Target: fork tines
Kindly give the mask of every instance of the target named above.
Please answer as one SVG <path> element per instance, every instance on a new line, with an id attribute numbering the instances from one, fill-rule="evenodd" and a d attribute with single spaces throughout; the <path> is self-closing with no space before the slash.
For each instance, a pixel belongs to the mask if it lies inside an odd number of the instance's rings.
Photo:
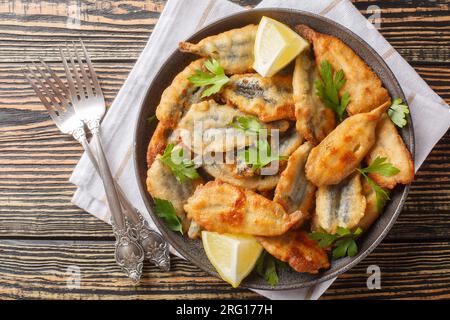
<path id="1" fill-rule="evenodd" d="M 78 47 L 73 41 L 72 44 L 72 51 L 66 43 L 64 51 L 60 46 L 60 53 L 67 76 L 67 80 L 72 98 L 82 100 L 94 96 L 103 97 L 101 88 L 93 66 L 83 42 L 80 39 L 80 45 L 83 52 L 84 59 L 86 63 L 83 62 L 79 52 Z M 66 56 L 64 53 L 65 50 Z"/>
<path id="2" fill-rule="evenodd" d="M 40 64 L 32 63 L 32 68 L 30 65 L 26 65 L 27 69 L 23 70 L 24 75 L 46 108 L 50 113 L 54 112 L 58 113 L 67 110 L 70 104 L 69 92 L 60 78 L 56 74 L 44 61 L 40 60 Z"/>

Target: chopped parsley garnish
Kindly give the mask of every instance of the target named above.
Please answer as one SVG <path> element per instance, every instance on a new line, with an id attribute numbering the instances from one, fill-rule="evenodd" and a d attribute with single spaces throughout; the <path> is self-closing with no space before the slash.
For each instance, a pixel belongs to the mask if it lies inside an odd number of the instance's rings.
<path id="1" fill-rule="evenodd" d="M 332 66 L 328 60 L 324 60 L 321 64 L 320 72 L 321 80 L 316 81 L 316 93 L 325 105 L 336 113 L 339 121 L 342 121 L 347 107 L 350 102 L 350 96 L 348 92 L 344 92 L 341 99 L 338 94 L 346 82 L 345 76 L 343 70 L 338 71 L 333 75 L 333 70 Z"/>

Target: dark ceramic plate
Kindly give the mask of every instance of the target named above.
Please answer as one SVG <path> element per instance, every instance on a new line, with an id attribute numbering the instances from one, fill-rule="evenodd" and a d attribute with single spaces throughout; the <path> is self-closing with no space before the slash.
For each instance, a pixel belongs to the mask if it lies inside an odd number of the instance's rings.
<path id="1" fill-rule="evenodd" d="M 147 147 L 156 125 L 150 127 L 145 119 L 154 114 L 163 90 L 170 85 L 174 77 L 196 58 L 191 55 L 178 52 L 172 54 L 150 85 L 145 99 L 141 106 L 135 133 L 135 143 L 134 156 L 137 181 L 145 204 L 158 228 L 173 247 L 186 258 L 202 269 L 213 275 L 219 277 L 207 258 L 202 247 L 201 241 L 193 241 L 169 230 L 164 224 L 153 212 L 154 205 L 151 197 L 146 190 L 146 174 L 147 170 L 146 157 Z M 197 42 L 206 37 L 220 33 L 231 29 L 259 23 L 262 16 L 268 16 L 292 26 L 299 24 L 305 24 L 320 32 L 333 35 L 341 39 L 355 51 L 375 72 L 382 80 L 392 97 L 400 97 L 406 101 L 403 93 L 395 77 L 383 60 L 368 44 L 349 30 L 334 22 L 323 17 L 300 11 L 273 9 L 247 11 L 227 17 L 208 26 L 191 37 L 188 41 Z M 333 261 L 330 269 L 314 276 L 306 274 L 287 271 L 281 271 L 279 284 L 273 288 L 256 275 L 252 274 L 242 283 L 242 287 L 257 289 L 275 290 L 294 289 L 314 285 L 333 278 L 347 271 L 361 261 L 381 242 L 393 225 L 402 209 L 409 190 L 409 186 L 399 186 L 394 191 L 384 213 L 373 226 L 370 230 L 366 231 L 359 244 L 360 250 L 358 256 Z M 414 134 L 411 119 L 409 119 L 410 125 L 401 132 L 403 138 L 412 154 L 414 154 Z"/>

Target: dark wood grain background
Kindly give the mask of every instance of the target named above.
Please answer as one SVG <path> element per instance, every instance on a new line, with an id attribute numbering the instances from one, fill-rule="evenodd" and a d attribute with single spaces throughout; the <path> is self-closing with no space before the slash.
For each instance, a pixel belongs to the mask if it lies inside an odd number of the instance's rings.
<path id="1" fill-rule="evenodd" d="M 57 46 L 81 37 L 87 44 L 102 82 L 108 105 L 110 105 L 143 48 L 165 4 L 166 0 L 130 1 L 58 1 L 0 0 L 0 299 L 46 298 L 71 299 L 136 299 L 259 298 L 256 294 L 244 289 L 234 290 L 220 280 L 211 277 L 189 263 L 174 257 L 172 272 L 163 273 L 148 265 L 144 268 L 144 279 L 139 287 L 132 286 L 114 264 L 111 227 L 69 203 L 75 189 L 68 179 L 82 152 L 81 147 L 70 138 L 59 133 L 20 72 L 25 63 L 38 58 L 58 62 Z M 402 299 L 407 298 L 437 299 L 450 297 L 450 134 L 446 134 L 435 148 L 418 174 L 403 212 L 387 238 L 372 254 L 356 267 L 340 277 L 324 295 L 323 299 L 374 298 Z M 448 0 L 407 0 L 383 1 L 357 0 L 353 3 L 366 15 L 369 5 L 377 5 L 382 9 L 381 32 L 412 65 L 435 91 L 450 103 L 450 4 Z M 382 289 L 369 291 L 366 286 L 367 267 L 375 263 L 382 269 Z M 80 289 L 68 289 L 68 266 L 79 266 L 82 273 Z M 260 1 L 254 0 L 233 1 L 250 7 Z M 73 18 L 81 18 L 81 26 L 75 26 Z"/>

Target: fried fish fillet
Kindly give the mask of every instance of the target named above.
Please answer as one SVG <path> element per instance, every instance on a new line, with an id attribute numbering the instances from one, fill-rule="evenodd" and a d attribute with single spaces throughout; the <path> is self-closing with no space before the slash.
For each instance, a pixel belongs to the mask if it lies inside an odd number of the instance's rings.
<path id="1" fill-rule="evenodd" d="M 193 62 L 180 73 L 176 76 L 170 86 L 166 88 L 161 97 L 160 103 L 157 108 L 156 115 L 159 121 L 164 127 L 175 128 L 178 122 L 188 107 L 192 104 L 201 101 L 201 89 L 194 86 L 188 79 L 195 74 L 197 70 L 203 70 L 205 59 L 200 59 Z"/>
<path id="2" fill-rule="evenodd" d="M 336 118 L 334 112 L 325 106 L 316 93 L 315 86 L 316 81 L 320 79 L 317 68 L 315 64 L 310 57 L 310 52 L 306 51 L 299 56 L 296 60 L 293 81 L 293 87 L 295 108 L 297 123 L 297 129 L 304 137 L 308 141 L 315 145 L 319 144 L 336 126 Z"/>
<path id="3" fill-rule="evenodd" d="M 346 110 L 352 115 L 369 112 L 386 101 L 390 99 L 389 93 L 383 86 L 382 82 L 369 66 L 348 46 L 336 37 L 319 33 L 307 26 L 303 25 L 299 25 L 296 29 L 302 37 L 312 42 L 315 55 L 318 67 L 325 60 L 329 61 L 335 71 L 343 69 L 347 81 L 341 90 L 341 93 L 348 92 L 351 97 L 351 101 Z"/>
<path id="4" fill-rule="evenodd" d="M 306 162 L 309 154 L 313 147 L 310 143 L 306 142 L 293 153 L 289 158 L 286 169 L 282 173 L 280 179 L 275 191 L 274 202 L 281 204 L 288 214 L 289 213 L 299 210 L 304 214 L 305 218 L 309 216 L 311 209 L 314 204 L 316 187 L 307 180 L 304 171 Z"/>
<path id="5" fill-rule="evenodd" d="M 201 179 L 193 180 L 188 180 L 182 183 L 177 181 L 171 170 L 167 167 L 159 160 L 155 160 L 148 171 L 147 176 L 147 189 L 153 198 L 157 198 L 170 201 L 174 207 L 177 216 L 181 219 L 184 231 L 188 230 L 189 226 L 189 221 L 186 217 L 183 207 L 187 202 L 187 201 L 194 193 L 196 187 L 203 182 Z"/>
<path id="6" fill-rule="evenodd" d="M 168 140 L 173 131 L 169 128 L 165 127 L 159 122 L 150 141 L 147 152 L 147 164 L 149 168 L 150 168 L 158 155 L 162 155 L 168 144 Z"/>
<path id="7" fill-rule="evenodd" d="M 182 42 L 179 45 L 179 49 L 183 52 L 192 53 L 207 58 L 213 58 L 219 61 L 227 74 L 242 74 L 250 71 L 253 69 L 254 59 L 254 46 L 258 25 L 248 25 L 246 27 L 235 29 L 213 36 L 205 38 L 197 44 Z"/>
<path id="8" fill-rule="evenodd" d="M 284 119 L 295 120 L 295 108 L 293 99 L 292 76 L 276 76 L 269 78 L 264 78 L 257 74 L 247 74 L 245 75 L 235 75 L 230 78 L 230 81 L 225 88 L 222 95 L 225 100 L 230 104 L 237 106 L 242 111 L 257 116 L 262 122 L 270 122 Z"/>
<path id="9" fill-rule="evenodd" d="M 408 184 L 412 182 L 415 174 L 414 169 L 414 164 L 410 153 L 398 132 L 396 127 L 387 115 L 384 114 L 376 131 L 376 143 L 365 159 L 368 164 L 370 164 L 378 157 L 387 158 L 386 160 L 401 171 L 393 177 L 386 177 L 376 173 L 371 173 L 369 176 L 379 185 L 384 188 L 393 189 L 398 184 Z"/>
<path id="10" fill-rule="evenodd" d="M 360 174 L 357 172 L 337 185 L 320 187 L 317 192 L 316 205 L 316 210 L 314 218 L 314 229 L 321 228 L 332 234 L 336 233 L 337 227 L 347 228 L 351 230 L 357 226 L 365 215 L 366 205 L 366 199 L 363 190 Z"/>
<path id="11" fill-rule="evenodd" d="M 243 116 L 243 113 L 231 106 L 227 105 L 219 105 L 213 100 L 209 100 L 197 104 L 193 104 L 180 121 L 176 129 L 176 135 L 179 135 L 185 145 L 197 154 L 202 154 L 214 152 L 227 152 L 236 148 L 243 148 L 253 143 L 256 139 L 256 135 L 245 134 L 243 131 L 228 127 L 238 116 Z"/>
<path id="12" fill-rule="evenodd" d="M 316 241 L 311 240 L 305 232 L 297 230 L 290 230 L 290 231 L 280 236 L 274 237 L 257 237 L 258 242 L 263 246 L 266 251 L 276 258 L 287 263 L 297 272 L 304 272 L 312 274 L 317 274 L 322 269 L 328 269 L 330 266 L 328 256 L 325 250 L 321 248 Z"/>
<path id="13" fill-rule="evenodd" d="M 311 152 L 306 165 L 306 174 L 308 179 L 318 187 L 338 184 L 354 172 L 375 143 L 376 132 L 376 128 L 382 116 L 390 106 L 390 103 L 386 103 L 369 113 L 358 114 L 348 118 L 344 121 L 317 146 Z"/>
<path id="14" fill-rule="evenodd" d="M 384 207 L 378 207 L 378 203 L 375 191 L 373 189 L 367 182 L 364 178 L 363 183 L 363 191 L 366 201 L 366 206 L 365 210 L 364 215 L 358 224 L 358 227 L 365 231 L 369 229 L 372 224 L 378 219 Z"/>
<path id="15" fill-rule="evenodd" d="M 301 146 L 304 141 L 303 137 L 299 134 L 297 130 L 293 129 L 292 130 L 287 132 L 287 134 L 281 137 L 279 141 L 278 152 L 281 156 L 289 157 L 292 154 Z"/>
<path id="16" fill-rule="evenodd" d="M 252 191 L 234 186 L 220 181 L 213 181 L 201 186 L 197 187 L 196 191 L 184 207 L 189 219 L 195 220 L 204 230 L 221 233 L 244 234 L 259 236 L 277 236 L 285 233 L 302 218 L 302 212 L 296 212 L 288 215 L 281 206 Z"/>
<path id="17" fill-rule="evenodd" d="M 203 169 L 210 175 L 215 178 L 223 181 L 232 185 L 243 188 L 256 191 L 264 191 L 273 190 L 277 186 L 280 176 L 281 175 L 272 175 L 268 176 L 256 175 L 250 176 L 240 175 L 237 168 L 236 164 L 225 164 L 213 163 L 203 165 Z"/>

